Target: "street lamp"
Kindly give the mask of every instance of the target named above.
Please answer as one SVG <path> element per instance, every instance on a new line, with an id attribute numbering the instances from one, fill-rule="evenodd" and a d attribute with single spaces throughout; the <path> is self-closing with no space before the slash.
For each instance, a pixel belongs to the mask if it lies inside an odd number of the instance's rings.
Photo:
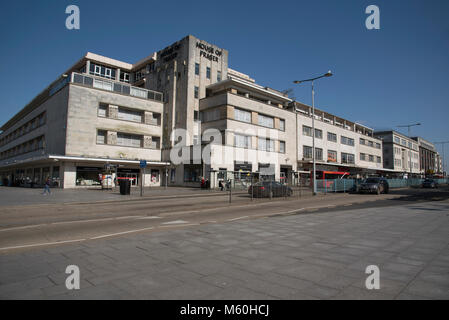
<path id="1" fill-rule="evenodd" d="M 325 77 L 330 77 L 333 75 L 331 71 L 329 71 L 323 75 L 310 79 L 302 80 L 298 81 L 294 81 L 295 84 L 300 84 L 306 82 L 311 82 L 312 94 L 312 135 L 313 145 L 312 149 L 313 169 L 313 195 L 317 195 L 316 182 L 316 165 L 315 144 L 315 117 L 314 96 L 315 95 L 314 88 L 314 81 Z"/>
<path id="2" fill-rule="evenodd" d="M 396 127 L 401 128 L 407 127 L 408 129 L 408 138 L 411 139 L 410 134 L 410 128 L 414 126 L 419 126 L 422 124 L 420 123 L 413 123 L 415 124 L 404 125 L 400 125 Z M 412 151 L 409 151 L 410 155 L 410 177 L 411 179 L 412 171 Z M 410 149 L 412 149 L 411 147 Z"/>

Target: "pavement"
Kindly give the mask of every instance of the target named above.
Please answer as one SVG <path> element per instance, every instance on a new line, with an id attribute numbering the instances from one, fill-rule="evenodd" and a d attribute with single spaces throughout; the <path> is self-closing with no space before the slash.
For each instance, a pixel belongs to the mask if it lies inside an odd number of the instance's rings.
<path id="1" fill-rule="evenodd" d="M 255 204 L 239 203 L 219 209 L 217 214 L 207 207 L 194 214 L 179 212 L 180 216 L 157 210 L 159 200 L 140 202 L 148 207 L 132 211 L 143 215 L 152 203 L 157 209 L 144 219 L 135 220 L 118 214 L 119 219 L 91 222 L 85 219 L 88 212 L 75 213 L 84 205 L 40 205 L 41 211 L 26 211 L 15 219 L 12 211 L 0 210 L 0 248 L 6 245 L 11 237 L 20 242 L 33 241 L 33 237 L 47 237 L 48 243 L 37 246 L 14 248 L 0 251 L 0 299 L 248 299 L 449 299 L 449 201 L 448 190 L 429 191 L 410 190 L 391 195 L 363 195 L 356 201 L 358 195 L 327 195 L 320 198 L 284 201 L 260 201 Z M 65 281 L 68 276 L 65 272 L 67 265 L 78 265 L 81 273 L 81 289 L 71 291 L 66 288 Z M 367 275 L 365 271 L 370 264 L 380 268 L 380 290 L 368 290 L 365 286 Z M 103 233 L 104 237 L 99 236 L 78 241 L 61 242 L 64 234 L 75 236 L 72 232 Z M 66 207 L 69 221 L 51 224 L 65 213 L 57 210 Z M 110 236 L 107 232 L 116 231 L 120 224 L 126 231 Z M 108 208 L 107 203 L 90 205 L 91 209 Z M 50 223 L 37 227 L 31 223 L 33 219 Z M 109 208 L 112 212 L 119 204 L 114 202 Z M 185 207 L 187 199 L 176 200 Z"/>

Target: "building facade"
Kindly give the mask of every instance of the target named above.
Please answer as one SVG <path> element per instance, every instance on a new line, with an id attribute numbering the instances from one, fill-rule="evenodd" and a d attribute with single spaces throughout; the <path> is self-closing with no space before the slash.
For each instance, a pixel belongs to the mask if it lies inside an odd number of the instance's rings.
<path id="1" fill-rule="evenodd" d="M 420 171 L 423 176 L 432 175 L 438 173 L 437 153 L 436 148 L 434 144 L 420 137 L 413 137 L 412 139 L 418 143 L 419 149 Z"/>
<path id="2" fill-rule="evenodd" d="M 94 186 L 100 184 L 106 165 L 113 168 L 114 179 L 129 179 L 133 185 L 140 184 L 140 159 L 148 160 L 149 166 L 142 178 L 147 186 L 160 185 L 165 166 L 161 159 L 161 148 L 163 113 L 163 97 L 161 93 L 131 86 L 123 70 L 130 73 L 133 67 L 115 60 L 88 53 L 59 79 L 54 82 L 1 128 L 0 141 L 0 172 L 3 184 L 23 186 L 41 185 L 50 177 L 53 185 L 66 188 Z"/>
<path id="3" fill-rule="evenodd" d="M 418 142 L 394 130 L 384 131 L 374 132 L 374 136 L 382 140 L 383 142 L 383 154 L 384 162 L 383 164 L 384 168 L 392 169 L 396 172 L 402 173 L 402 176 L 406 177 L 419 175 L 421 174 L 420 163 L 420 156 Z"/>
<path id="4" fill-rule="evenodd" d="M 41 185 L 48 176 L 59 186 L 67 188 L 98 185 L 105 170 L 113 167 L 114 179 L 130 179 L 135 187 L 143 182 L 147 186 L 171 185 L 198 186 L 202 176 L 208 178 L 216 185 L 223 172 L 251 172 L 260 176 L 291 180 L 300 173 L 310 176 L 312 168 L 312 139 L 315 134 L 317 172 L 340 172 L 355 177 L 392 174 L 421 173 L 418 142 L 393 131 L 376 133 L 370 128 L 315 108 L 315 133 L 312 129 L 312 107 L 292 100 L 285 93 L 259 85 L 252 77 L 228 67 L 228 51 L 190 35 L 132 64 L 90 53 L 85 55 L 11 119 L 0 128 L 0 182 L 28 185 Z M 427 158 L 423 168 L 432 167 L 438 160 L 435 152 L 434 158 Z M 145 160 L 149 165 L 144 171 L 139 168 L 140 160 Z"/>
<path id="5" fill-rule="evenodd" d="M 316 167 L 318 172 L 342 172 L 355 177 L 364 177 L 371 174 L 384 174 L 383 167 L 382 141 L 373 135 L 373 129 L 367 127 L 315 108 L 315 158 L 317 165 Z M 310 171 L 312 168 L 313 152 L 312 107 L 299 102 L 295 102 L 291 104 L 291 110 L 295 111 L 297 115 L 297 128 L 298 136 L 297 149 L 298 171 Z M 318 175 L 317 178 L 322 178 L 324 175 Z"/>

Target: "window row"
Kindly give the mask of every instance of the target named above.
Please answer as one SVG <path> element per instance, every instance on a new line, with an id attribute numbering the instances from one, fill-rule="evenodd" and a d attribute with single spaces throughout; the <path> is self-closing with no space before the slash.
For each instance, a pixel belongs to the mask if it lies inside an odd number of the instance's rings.
<path id="1" fill-rule="evenodd" d="M 372 162 L 381 163 L 382 161 L 380 156 L 376 156 L 363 153 L 360 153 L 360 160 L 363 161 L 367 161 Z"/>
<path id="2" fill-rule="evenodd" d="M 247 123 L 252 123 L 252 112 L 237 108 L 234 108 L 234 120 L 235 120 Z M 221 119 L 220 109 L 217 108 L 215 109 L 201 112 L 201 121 L 206 122 L 213 121 Z M 258 125 L 269 128 L 275 128 L 275 118 L 266 115 L 258 114 L 257 117 L 257 121 Z M 285 131 L 285 119 L 279 119 L 279 130 Z"/>
<path id="3" fill-rule="evenodd" d="M 343 136 L 341 136 L 341 143 L 346 145 L 353 146 L 354 146 L 354 139 Z M 312 127 L 307 126 L 303 124 L 303 135 L 312 137 L 313 135 L 313 131 Z M 337 135 L 331 132 L 327 132 L 327 140 L 331 142 L 337 142 Z M 315 138 L 319 139 L 323 139 L 323 131 L 320 129 L 316 129 L 315 127 Z"/>
<path id="4" fill-rule="evenodd" d="M 195 75 L 200 75 L 200 65 L 199 63 L 195 63 Z M 207 79 L 211 79 L 211 69 L 212 68 L 208 67 L 206 69 L 206 77 Z M 217 82 L 220 82 L 222 80 L 222 76 L 221 71 L 217 71 Z"/>
<path id="5" fill-rule="evenodd" d="M 234 136 L 234 146 L 237 147 L 244 148 L 248 149 L 251 148 L 252 143 L 251 142 L 251 136 L 244 135 L 235 133 Z M 258 138 L 258 150 L 262 151 L 275 152 L 276 152 L 275 147 L 275 141 L 267 138 Z M 281 153 L 285 153 L 285 150 L 286 146 L 285 141 L 279 141 L 279 152 Z"/>
<path id="6" fill-rule="evenodd" d="M 236 120 L 248 123 L 252 123 L 252 112 L 237 108 L 234 108 L 234 120 Z M 275 123 L 275 118 L 261 114 L 258 114 L 257 117 L 258 121 L 258 125 L 269 128 L 274 128 L 275 126 L 274 121 Z M 283 119 L 279 119 L 279 130 L 284 131 L 285 131 L 285 120 Z"/>
<path id="7" fill-rule="evenodd" d="M 161 113 L 152 113 L 152 118 L 148 119 L 145 118 L 145 112 L 141 110 L 133 109 L 128 108 L 119 106 L 117 108 L 117 114 L 112 115 L 109 109 L 109 104 L 100 103 L 98 110 L 98 116 L 101 117 L 112 118 L 120 120 L 135 122 L 140 123 L 144 123 L 154 125 L 161 125 Z"/>
<path id="8" fill-rule="evenodd" d="M 0 157 L 2 158 L 0 159 L 5 159 L 13 157 L 30 152 L 42 149 L 46 148 L 45 147 L 45 138 L 44 136 L 40 136 L 16 146 L 1 153 Z"/>
<path id="9" fill-rule="evenodd" d="M 45 124 L 46 122 L 46 114 L 47 113 L 43 112 L 17 129 L 0 140 L 0 146 L 2 146 L 24 135 Z"/>
<path id="10" fill-rule="evenodd" d="M 355 162 L 355 158 L 354 154 L 342 153 L 341 154 L 341 163 L 344 164 L 354 164 Z M 303 156 L 304 160 L 312 160 L 313 158 L 313 148 L 309 146 L 303 146 Z M 327 162 L 331 162 L 336 163 L 338 162 L 338 155 L 337 151 L 332 150 L 328 150 L 327 153 Z M 319 161 L 323 161 L 323 149 L 319 148 L 315 148 L 315 160 Z"/>
<path id="11" fill-rule="evenodd" d="M 377 149 L 381 149 L 381 144 L 376 142 L 373 142 L 373 141 L 362 138 L 360 138 L 360 143 L 361 145 L 365 145 L 371 147 L 375 147 Z"/>
<path id="12" fill-rule="evenodd" d="M 97 144 L 105 144 L 119 146 L 128 147 L 143 148 L 156 149 L 160 149 L 160 137 L 152 137 L 151 142 L 147 145 L 144 144 L 144 136 L 142 135 L 131 134 L 127 133 L 123 133 L 117 132 L 116 139 L 114 136 L 115 143 L 108 141 L 108 135 L 106 130 L 97 130 L 97 138 L 96 140 Z"/>

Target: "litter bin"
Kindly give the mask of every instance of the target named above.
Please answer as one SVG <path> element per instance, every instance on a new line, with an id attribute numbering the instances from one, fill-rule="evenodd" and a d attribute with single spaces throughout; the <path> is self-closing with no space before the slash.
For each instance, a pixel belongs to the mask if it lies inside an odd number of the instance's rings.
<path id="1" fill-rule="evenodd" d="M 120 184 L 120 194 L 123 195 L 130 195 L 130 192 L 131 184 L 129 179 L 125 179 L 121 180 L 119 184 Z"/>

